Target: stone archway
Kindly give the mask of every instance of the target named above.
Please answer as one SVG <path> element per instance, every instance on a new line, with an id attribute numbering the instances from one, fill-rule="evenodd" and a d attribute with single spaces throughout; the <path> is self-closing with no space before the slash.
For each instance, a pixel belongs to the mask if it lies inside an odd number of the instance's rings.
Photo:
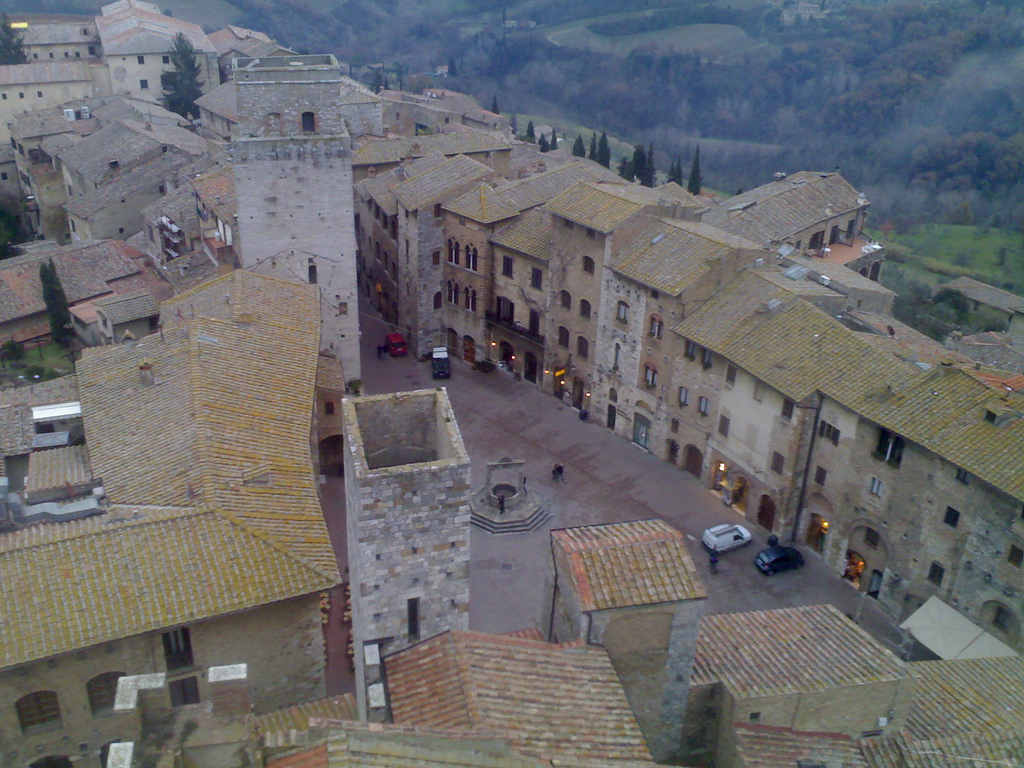
<path id="1" fill-rule="evenodd" d="M 851 530 L 848 538 L 846 571 L 843 576 L 857 585 L 860 591 L 867 592 L 869 596 L 877 598 L 882 586 L 881 579 L 888 566 L 889 554 L 887 545 L 881 533 L 876 529 L 866 524 L 856 524 Z"/>
<path id="2" fill-rule="evenodd" d="M 344 453 L 344 436 L 339 434 L 329 436 L 321 440 L 318 445 L 318 454 L 320 473 L 327 476 L 343 476 L 344 472 L 343 457 Z"/>
<path id="3" fill-rule="evenodd" d="M 738 474 L 735 479 L 731 495 L 731 505 L 741 512 L 745 512 L 749 493 L 749 481 L 744 475 Z"/>
<path id="4" fill-rule="evenodd" d="M 463 347 L 463 360 L 468 363 L 475 363 L 476 359 L 476 346 L 474 338 L 468 335 L 462 337 Z"/>
<path id="5" fill-rule="evenodd" d="M 757 518 L 758 524 L 770 532 L 773 530 L 776 512 L 776 506 L 774 501 L 769 495 L 765 494 L 760 497 Z"/>
<path id="6" fill-rule="evenodd" d="M 686 444 L 684 451 L 684 469 L 699 479 L 702 473 L 703 459 L 702 452 L 695 446 L 691 444 Z"/>

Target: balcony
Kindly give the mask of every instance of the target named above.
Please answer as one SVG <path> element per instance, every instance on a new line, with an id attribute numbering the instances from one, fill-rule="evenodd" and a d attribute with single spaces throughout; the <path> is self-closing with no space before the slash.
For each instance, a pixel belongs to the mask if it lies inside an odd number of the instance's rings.
<path id="1" fill-rule="evenodd" d="M 488 311 L 485 314 L 487 321 L 514 333 L 523 338 L 536 344 L 543 346 L 545 342 L 545 336 L 532 332 L 527 328 L 512 319 L 500 315 L 496 312 Z"/>

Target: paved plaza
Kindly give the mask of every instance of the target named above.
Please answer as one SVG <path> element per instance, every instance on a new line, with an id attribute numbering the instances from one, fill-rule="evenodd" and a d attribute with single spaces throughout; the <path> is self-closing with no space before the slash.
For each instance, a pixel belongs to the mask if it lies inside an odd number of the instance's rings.
<path id="1" fill-rule="evenodd" d="M 437 382 L 430 377 L 430 365 L 412 357 L 377 359 L 376 348 L 388 331 L 378 319 L 362 317 L 362 376 L 365 395 L 445 385 L 472 461 L 474 487 L 483 486 L 487 464 L 505 457 L 524 460 L 529 494 L 540 496 L 552 518 L 541 528 L 530 533 L 495 535 L 473 528 L 471 543 L 471 628 L 496 634 L 541 625 L 549 583 L 549 529 L 651 518 L 662 518 L 687 535 L 690 552 L 709 592 L 709 613 L 748 611 L 831 602 L 897 652 L 901 634 L 876 603 L 827 570 L 818 556 L 801 547 L 808 562 L 802 570 L 765 577 L 753 566 L 753 557 L 765 544 L 763 535 L 755 530 L 753 545 L 721 555 L 716 576 L 709 573 L 708 557 L 698 541 L 702 530 L 716 523 L 743 520 L 695 477 L 662 461 L 596 423 L 580 420 L 578 412 L 529 383 L 515 380 L 506 372 L 480 373 L 464 362 L 453 359 L 451 380 Z M 329 517 L 339 518 L 341 481 L 329 482 Z M 565 466 L 565 482 L 552 482 L 551 469 L 556 462 Z M 335 545 L 344 543 L 340 530 Z"/>

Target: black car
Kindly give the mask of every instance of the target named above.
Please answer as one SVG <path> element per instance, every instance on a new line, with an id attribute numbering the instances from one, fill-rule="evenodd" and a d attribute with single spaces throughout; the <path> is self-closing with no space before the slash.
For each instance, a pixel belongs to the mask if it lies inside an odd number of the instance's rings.
<path id="1" fill-rule="evenodd" d="M 755 558 L 754 563 L 762 572 L 768 575 L 781 571 L 792 569 L 797 569 L 803 566 L 804 560 L 800 552 L 791 547 L 775 546 L 762 550 Z"/>

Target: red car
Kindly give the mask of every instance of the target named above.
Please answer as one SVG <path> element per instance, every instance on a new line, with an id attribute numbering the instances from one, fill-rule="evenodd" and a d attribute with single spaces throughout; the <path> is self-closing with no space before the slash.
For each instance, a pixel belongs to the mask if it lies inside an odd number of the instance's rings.
<path id="1" fill-rule="evenodd" d="M 385 340 L 385 345 L 388 351 L 391 356 L 404 356 L 408 353 L 406 340 L 400 333 L 392 333 L 387 336 Z"/>

